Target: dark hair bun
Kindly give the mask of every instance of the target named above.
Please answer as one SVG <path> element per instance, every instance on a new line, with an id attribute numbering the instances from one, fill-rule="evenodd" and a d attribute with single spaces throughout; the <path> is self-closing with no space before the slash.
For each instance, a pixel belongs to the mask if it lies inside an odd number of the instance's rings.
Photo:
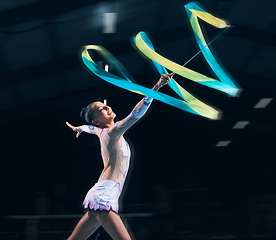
<path id="1" fill-rule="evenodd" d="M 83 107 L 80 113 L 80 117 L 85 120 L 86 120 L 87 108 L 88 107 L 84 107 L 84 109 Z"/>
<path id="2" fill-rule="evenodd" d="M 92 112 L 91 107 L 92 103 L 89 104 L 89 105 L 83 108 L 82 109 L 80 113 L 80 117 L 84 119 L 88 124 L 91 124 L 93 120 L 93 110 Z"/>

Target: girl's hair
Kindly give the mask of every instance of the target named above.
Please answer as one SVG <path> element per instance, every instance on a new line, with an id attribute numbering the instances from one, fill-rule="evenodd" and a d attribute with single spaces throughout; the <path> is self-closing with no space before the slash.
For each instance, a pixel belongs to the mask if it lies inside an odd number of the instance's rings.
<path id="1" fill-rule="evenodd" d="M 93 112 L 91 108 L 92 103 L 88 104 L 86 107 L 82 108 L 82 109 L 80 113 L 80 117 L 84 119 L 88 124 L 92 124 L 92 122 L 94 118 Z"/>

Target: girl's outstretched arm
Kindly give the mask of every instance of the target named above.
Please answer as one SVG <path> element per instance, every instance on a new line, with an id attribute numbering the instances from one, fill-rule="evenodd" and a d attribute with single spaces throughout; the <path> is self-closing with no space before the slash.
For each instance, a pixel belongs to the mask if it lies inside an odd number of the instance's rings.
<path id="1" fill-rule="evenodd" d="M 97 130 L 98 128 L 92 125 L 86 125 L 78 126 L 76 127 L 72 125 L 68 122 L 66 122 L 67 126 L 73 130 L 73 131 L 77 132 L 76 137 L 77 139 L 83 131 L 84 132 L 91 134 L 96 134 L 97 136 Z"/>

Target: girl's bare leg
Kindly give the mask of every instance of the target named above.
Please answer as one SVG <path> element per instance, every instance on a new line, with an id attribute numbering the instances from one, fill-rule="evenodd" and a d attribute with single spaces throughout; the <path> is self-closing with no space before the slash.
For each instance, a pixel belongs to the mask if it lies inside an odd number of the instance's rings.
<path id="1" fill-rule="evenodd" d="M 80 220 L 76 226 L 74 230 L 68 239 L 69 240 L 85 240 L 90 236 L 99 228 L 100 224 L 94 214 L 90 213 L 91 212 L 86 212 L 82 218 Z"/>
<path id="2" fill-rule="evenodd" d="M 108 212 L 104 211 L 103 212 L 99 212 L 95 213 L 96 217 L 98 221 L 112 238 L 112 239 L 117 240 L 131 240 L 131 238 L 124 225 L 120 217 L 115 213 L 111 211 Z"/>

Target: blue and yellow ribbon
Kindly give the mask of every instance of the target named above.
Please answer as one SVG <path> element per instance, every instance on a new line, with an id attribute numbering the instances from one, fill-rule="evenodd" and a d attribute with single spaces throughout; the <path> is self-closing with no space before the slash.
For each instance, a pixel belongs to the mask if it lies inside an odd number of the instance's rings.
<path id="1" fill-rule="evenodd" d="M 148 88 L 132 82 L 132 79 L 127 71 L 119 61 L 110 53 L 104 48 L 100 46 L 94 45 L 87 45 L 84 49 L 82 53 L 82 59 L 86 66 L 96 75 L 106 81 L 114 85 L 133 92 L 150 97 L 185 111 L 212 119 L 219 119 L 219 111 L 205 104 L 194 97 L 183 89 L 184 92 L 176 92 L 190 101 L 188 102 L 184 101 L 170 96 L 166 94 Z M 92 50 L 96 51 L 111 65 L 118 71 L 121 73 L 124 78 L 115 75 L 111 73 L 107 72 L 97 65 L 91 57 L 88 50 Z M 171 85 L 176 84 L 176 86 L 180 87 L 178 84 L 171 80 L 169 84 Z M 168 72 L 163 68 L 164 73 Z"/>
<path id="2" fill-rule="evenodd" d="M 186 3 L 185 7 L 192 28 L 198 45 L 204 57 L 209 65 L 220 81 L 216 81 L 211 83 L 210 85 L 206 85 L 224 92 L 231 96 L 238 96 L 240 92 L 240 87 L 235 83 L 233 79 L 220 65 L 217 60 L 212 53 L 207 44 L 204 37 L 199 24 L 198 19 L 199 18 L 213 26 L 221 29 L 230 27 L 225 20 L 216 17 L 212 15 L 204 10 L 195 2 L 191 2 L 187 4 Z M 200 83 L 203 84 L 205 83 Z"/>
<path id="3" fill-rule="evenodd" d="M 185 111 L 195 114 L 203 116 L 210 119 L 219 119 L 220 115 L 220 111 L 204 103 L 192 95 L 183 88 L 172 78 L 168 84 L 183 100 L 178 99 L 165 94 L 134 83 L 131 76 L 119 61 L 103 47 L 94 45 L 85 46 L 85 47 L 82 53 L 82 59 L 86 66 L 95 74 L 104 80 L 119 87 L 136 93 L 150 97 Z M 227 23 L 223 20 L 213 16 L 202 9 L 195 3 L 191 2 L 185 6 L 193 30 L 198 44 L 203 55 L 212 69 L 219 79 L 220 81 L 206 76 L 178 64 L 162 56 L 156 52 L 152 43 L 145 32 L 138 33 L 134 38 L 134 42 L 138 49 L 147 57 L 152 60 L 155 66 L 161 75 L 169 72 L 165 69 L 168 69 L 179 75 L 196 82 L 204 85 L 224 92 L 231 96 L 235 96 L 239 93 L 239 88 L 220 66 L 208 47 L 204 38 L 198 22 L 198 17 L 210 24 L 218 28 L 224 28 L 228 27 Z M 96 51 L 111 65 L 118 71 L 120 72 L 123 77 L 120 77 L 105 71 L 96 64 L 89 54 L 88 50 L 92 50 Z"/>

